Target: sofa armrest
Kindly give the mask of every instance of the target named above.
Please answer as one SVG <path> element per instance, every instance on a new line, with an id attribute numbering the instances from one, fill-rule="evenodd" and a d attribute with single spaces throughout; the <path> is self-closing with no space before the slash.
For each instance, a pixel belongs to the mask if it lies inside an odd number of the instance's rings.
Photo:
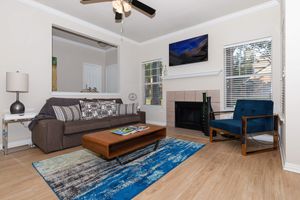
<path id="1" fill-rule="evenodd" d="M 146 112 L 142 111 L 138 111 L 138 115 L 140 116 L 140 122 L 145 124 L 146 122 Z"/>
<path id="2" fill-rule="evenodd" d="M 56 120 L 57 119 L 47 119 L 45 120 L 40 120 L 35 126 L 32 131 L 32 138 L 33 144 L 34 144 L 40 148 L 43 152 L 48 153 L 59 150 L 63 149 L 63 138 L 64 126 L 64 122 Z"/>
<path id="3" fill-rule="evenodd" d="M 279 117 L 277 114 L 275 115 L 264 115 L 248 116 L 242 116 L 242 121 L 243 135 L 245 135 L 247 130 L 248 121 L 252 119 L 264 119 L 273 118 L 274 122 L 274 130 L 277 131 L 278 131 Z"/>

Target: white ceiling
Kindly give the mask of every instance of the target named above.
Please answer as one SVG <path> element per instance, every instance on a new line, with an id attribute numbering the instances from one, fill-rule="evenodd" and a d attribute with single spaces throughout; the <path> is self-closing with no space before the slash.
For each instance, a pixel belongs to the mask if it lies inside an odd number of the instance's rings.
<path id="1" fill-rule="evenodd" d="M 271 0 L 139 0 L 142 2 L 156 9 L 156 17 L 150 18 L 134 9 L 130 16 L 126 18 L 123 25 L 124 29 L 123 35 L 126 37 L 138 42 L 142 42 L 170 33 L 186 28 L 229 14 L 235 12 L 245 9 L 270 1 Z M 111 2 L 106 2 L 84 5 L 80 3 L 80 0 L 34 0 L 38 2 L 79 18 L 121 35 L 121 23 L 115 23 Z"/>

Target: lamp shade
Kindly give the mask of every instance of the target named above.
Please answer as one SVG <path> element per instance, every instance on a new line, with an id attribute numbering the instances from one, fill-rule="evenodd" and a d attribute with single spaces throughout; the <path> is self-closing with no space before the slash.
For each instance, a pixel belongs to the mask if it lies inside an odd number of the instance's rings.
<path id="1" fill-rule="evenodd" d="M 7 72 L 6 75 L 6 91 L 9 92 L 28 92 L 29 84 L 29 75 L 25 73 L 15 72 Z"/>

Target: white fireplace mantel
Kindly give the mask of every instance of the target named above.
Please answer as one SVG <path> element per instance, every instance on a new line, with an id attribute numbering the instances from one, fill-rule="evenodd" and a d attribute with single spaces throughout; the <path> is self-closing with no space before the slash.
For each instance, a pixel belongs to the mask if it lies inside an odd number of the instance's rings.
<path id="1" fill-rule="evenodd" d="M 217 76 L 221 74 L 223 70 L 215 70 L 213 71 L 209 71 L 196 73 L 184 74 L 168 75 L 161 78 L 164 80 L 171 80 L 176 79 L 191 78 L 198 77 L 213 76 Z"/>

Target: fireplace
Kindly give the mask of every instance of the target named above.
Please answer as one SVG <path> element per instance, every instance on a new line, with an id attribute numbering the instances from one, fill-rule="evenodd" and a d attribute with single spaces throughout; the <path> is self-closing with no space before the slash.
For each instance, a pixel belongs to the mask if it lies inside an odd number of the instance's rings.
<path id="1" fill-rule="evenodd" d="M 175 102 L 175 127 L 177 127 L 191 129 L 203 131 L 203 126 L 202 128 L 203 122 L 203 102 Z"/>
<path id="2" fill-rule="evenodd" d="M 208 90 L 204 91 L 196 90 L 192 90 L 190 91 L 167 91 L 166 99 L 167 105 L 167 111 L 166 115 L 167 121 L 167 126 L 172 127 L 186 127 L 202 131 L 205 135 L 209 135 L 209 120 L 214 118 L 214 116 L 208 114 L 214 110 L 220 110 L 220 90 Z M 188 120 L 180 119 L 182 115 L 177 113 L 177 124 L 176 121 L 176 109 L 175 103 L 198 103 L 202 104 L 202 108 L 198 108 L 194 109 L 188 108 L 195 113 L 188 117 L 184 117 L 188 119 Z M 189 119 L 193 118 L 193 115 L 198 116 L 200 111 L 200 118 L 201 122 L 200 123 L 196 116 L 196 120 L 189 120 Z M 192 125 L 191 126 L 191 122 L 197 122 Z M 178 110 L 178 105 L 177 108 Z"/>

